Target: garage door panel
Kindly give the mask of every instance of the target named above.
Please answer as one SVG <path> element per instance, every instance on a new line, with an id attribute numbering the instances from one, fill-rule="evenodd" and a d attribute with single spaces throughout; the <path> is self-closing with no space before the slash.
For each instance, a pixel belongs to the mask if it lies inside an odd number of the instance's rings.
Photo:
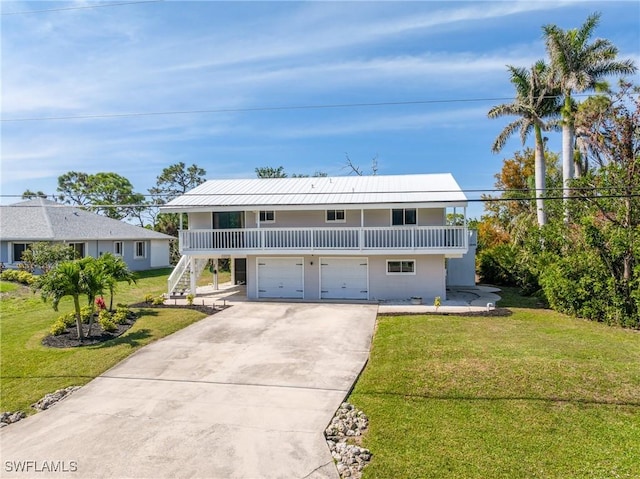
<path id="1" fill-rule="evenodd" d="M 302 258 L 258 258 L 258 298 L 298 298 L 300 299 L 304 297 L 303 275 L 303 262 Z"/>
<path id="2" fill-rule="evenodd" d="M 368 299 L 368 264 L 367 259 L 359 258 L 321 258 L 321 298 L 326 299 Z"/>

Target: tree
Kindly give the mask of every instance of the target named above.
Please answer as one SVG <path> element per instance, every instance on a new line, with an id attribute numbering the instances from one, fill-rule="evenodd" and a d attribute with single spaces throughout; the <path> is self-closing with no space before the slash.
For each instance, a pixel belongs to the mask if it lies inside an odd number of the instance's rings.
<path id="1" fill-rule="evenodd" d="M 46 199 L 47 195 L 39 189 L 37 192 L 34 192 L 29 189 L 28 189 L 24 191 L 22 195 L 22 199 L 27 199 L 25 200 L 36 198 L 42 198 Z"/>
<path id="2" fill-rule="evenodd" d="M 619 91 L 607 93 L 582 104 L 576 116 L 576 126 L 582 130 L 586 147 L 585 151 L 589 152 L 598 168 L 589 171 L 575 183 L 578 188 L 575 194 L 580 200 L 574 209 L 575 213 L 582 216 L 586 241 L 598 253 L 612 280 L 612 296 L 620 309 L 617 313 L 625 320 L 635 317 L 637 323 L 640 312 L 640 209 L 640 96 L 640 89 L 627 82 L 621 81 Z"/>
<path id="3" fill-rule="evenodd" d="M 150 212 L 152 217 L 153 230 L 177 237 L 180 226 L 180 214 L 176 213 L 158 213 L 158 206 L 165 204 L 169 201 L 187 192 L 205 182 L 206 170 L 193 163 L 189 168 L 183 162 L 179 162 L 163 169 L 161 174 L 156 177 L 156 185 L 148 190 L 152 196 Z M 178 242 L 170 242 L 170 249 L 171 261 L 174 265 L 179 261 L 180 255 Z"/>
<path id="4" fill-rule="evenodd" d="M 76 258 L 77 254 L 75 249 L 66 244 L 60 243 L 37 242 L 30 245 L 22 254 L 21 260 L 25 270 L 33 273 L 38 268 L 44 275 L 62 261 L 68 261 Z"/>
<path id="5" fill-rule="evenodd" d="M 206 171 L 195 164 L 187 167 L 184 162 L 179 162 L 163 169 L 161 173 L 156 179 L 156 186 L 148 190 L 153 195 L 161 198 L 160 203 L 161 205 L 179 196 L 200 185 L 205 181 Z"/>
<path id="6" fill-rule="evenodd" d="M 258 178 L 286 178 L 287 176 L 284 170 L 284 166 L 280 166 L 276 168 L 270 167 L 263 167 L 255 168 L 255 171 Z"/>
<path id="7" fill-rule="evenodd" d="M 523 146 L 529 134 L 533 131 L 535 140 L 535 188 L 537 219 L 538 225 L 543 226 L 547 222 L 544 198 L 546 193 L 544 141 L 541 131 L 550 129 L 551 124 L 545 120 L 557 117 L 560 105 L 555 92 L 550 88 L 548 79 L 549 69 L 543 61 L 539 61 L 528 70 L 511 66 L 507 67 L 511 74 L 511 82 L 516 90 L 516 97 L 512 103 L 498 105 L 490 109 L 488 113 L 488 118 L 498 118 L 504 116 L 518 116 L 519 118 L 508 124 L 496 139 L 492 147 L 494 153 L 501 151 L 509 137 L 519 130 Z"/>
<path id="8" fill-rule="evenodd" d="M 89 194 L 90 186 L 90 176 L 86 173 L 74 171 L 70 171 L 58 177 L 58 184 L 57 191 L 59 192 L 58 199 L 64 203 L 82 206 L 90 204 Z"/>
<path id="9" fill-rule="evenodd" d="M 119 281 L 125 281 L 129 284 L 136 283 L 136 277 L 134 273 L 130 271 L 125 261 L 120 257 L 115 256 L 110 253 L 104 253 L 98 260 L 99 265 L 105 275 L 105 282 L 110 294 L 109 310 L 113 311 L 113 298 Z"/>
<path id="10" fill-rule="evenodd" d="M 96 259 L 88 257 L 82 260 L 64 261 L 58 264 L 46 274 L 40 275 L 34 284 L 34 288 L 40 290 L 41 296 L 44 301 L 51 300 L 53 308 L 57 312 L 60 300 L 67 296 L 71 296 L 73 300 L 76 316 L 77 337 L 81 342 L 84 338 L 82 323 L 80 301 L 80 295 L 87 295 L 91 302 L 99 292 L 101 284 L 101 273 L 95 266 Z"/>
<path id="11" fill-rule="evenodd" d="M 364 173 L 360 166 L 354 164 L 350 158 L 348 154 L 345 153 L 346 160 L 345 165 L 343 169 L 349 169 L 353 173 L 359 176 L 363 176 Z M 371 165 L 371 172 L 373 176 L 377 175 L 378 169 L 378 154 L 372 158 Z"/>
<path id="12" fill-rule="evenodd" d="M 90 210 L 108 217 L 119 220 L 135 216 L 145 208 L 145 200 L 144 196 L 133 191 L 133 185 L 124 177 L 115 173 L 103 172 L 94 174 L 72 171 L 58 177 L 58 185 L 59 199 L 65 203 L 86 207 Z"/>
<path id="13" fill-rule="evenodd" d="M 543 29 L 547 52 L 549 56 L 553 73 L 552 78 L 553 84 L 559 88 L 564 100 L 564 106 L 562 110 L 562 157 L 564 190 L 563 195 L 566 203 L 570 194 L 569 183 L 573 177 L 574 159 L 573 147 L 574 143 L 574 117 L 575 109 L 572 95 L 601 87 L 604 78 L 613 75 L 622 75 L 634 73 L 636 68 L 631 60 L 617 61 L 618 49 L 606 39 L 597 39 L 588 43 L 599 23 L 600 13 L 591 14 L 579 29 L 563 30 L 555 25 L 545 25 Z"/>

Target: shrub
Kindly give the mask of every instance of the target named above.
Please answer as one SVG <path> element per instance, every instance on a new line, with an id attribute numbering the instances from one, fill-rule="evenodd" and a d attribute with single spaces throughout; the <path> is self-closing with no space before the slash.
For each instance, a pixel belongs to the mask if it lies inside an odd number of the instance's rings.
<path id="1" fill-rule="evenodd" d="M 113 321 L 118 324 L 125 324 L 129 318 L 130 312 L 127 308 L 118 308 L 114 314 L 112 316 Z"/>
<path id="2" fill-rule="evenodd" d="M 606 272 L 595 256 L 586 252 L 577 252 L 567 256 L 558 258 L 556 262 L 548 265 L 542 273 L 540 281 L 545 295 L 551 307 L 555 310 L 579 317 L 608 322 L 607 306 L 611 304 L 612 300 L 608 285 L 608 278 Z"/>
<path id="3" fill-rule="evenodd" d="M 103 330 L 107 332 L 113 332 L 118 329 L 116 323 L 113 319 L 112 314 L 108 310 L 104 309 L 99 312 L 98 317 L 98 322 Z"/>
<path id="4" fill-rule="evenodd" d="M 51 335 L 56 336 L 60 335 L 66 332 L 66 331 L 68 327 L 66 323 L 61 319 L 62 317 L 55 321 L 55 323 L 51 326 L 50 331 Z"/>
<path id="5" fill-rule="evenodd" d="M 93 307 L 88 305 L 82 307 L 80 311 L 81 315 L 81 319 L 83 323 L 88 324 L 90 319 L 93 314 Z"/>
<path id="6" fill-rule="evenodd" d="M 7 281 L 16 282 L 26 285 L 32 285 L 35 281 L 36 277 L 32 274 L 27 271 L 11 269 L 6 269 L 8 270 L 4 270 L 0 276 L 0 279 Z"/>
<path id="7" fill-rule="evenodd" d="M 113 332 L 117 331 L 118 327 L 114 321 L 112 320 L 110 316 L 105 316 L 103 317 L 99 317 L 98 321 L 102 329 L 106 332 Z"/>
<path id="8" fill-rule="evenodd" d="M 152 303 L 154 305 L 163 305 L 165 299 L 163 295 L 153 298 Z"/>
<path id="9" fill-rule="evenodd" d="M 144 302 L 149 304 L 153 303 L 154 299 L 154 296 L 151 294 L 146 294 L 144 298 Z"/>
<path id="10" fill-rule="evenodd" d="M 514 250 L 511 245 L 504 244 L 482 251 L 478 258 L 478 273 L 482 282 L 491 284 L 507 286 L 513 286 L 517 285 L 517 280 L 515 275 L 516 255 Z"/>
<path id="11" fill-rule="evenodd" d="M 192 305 L 195 298 L 195 295 L 190 293 L 186 296 L 186 300 L 188 305 Z"/>
<path id="12" fill-rule="evenodd" d="M 67 327 L 70 327 L 76 324 L 76 319 L 75 312 L 71 312 L 64 315 L 59 316 L 57 320 L 64 323 Z"/>

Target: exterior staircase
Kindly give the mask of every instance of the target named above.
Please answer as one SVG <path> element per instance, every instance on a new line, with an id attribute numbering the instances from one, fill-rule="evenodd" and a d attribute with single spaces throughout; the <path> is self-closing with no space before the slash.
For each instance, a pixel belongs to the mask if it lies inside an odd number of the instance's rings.
<path id="1" fill-rule="evenodd" d="M 196 291 L 191 291 L 191 265 L 192 263 L 189 257 L 183 255 L 171 274 L 168 279 L 168 298 L 179 298 L 191 293 L 195 295 Z M 205 258 L 195 258 L 195 265 L 196 281 L 199 278 L 209 260 Z"/>

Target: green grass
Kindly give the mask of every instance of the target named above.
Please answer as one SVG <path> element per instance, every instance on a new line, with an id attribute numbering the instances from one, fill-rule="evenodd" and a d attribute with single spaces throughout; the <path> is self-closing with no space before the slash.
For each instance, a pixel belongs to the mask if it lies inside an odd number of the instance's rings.
<path id="1" fill-rule="evenodd" d="M 349 399 L 370 416 L 370 428 L 363 442 L 374 454 L 372 462 L 365 470 L 364 479 L 399 477 L 408 478 L 640 478 L 640 333 L 613 328 L 601 324 L 573 319 L 547 310 L 518 308 L 508 317 L 417 316 L 380 317 L 369 363 Z M 511 297 L 516 293 L 510 291 L 508 301 L 521 304 L 529 300 Z"/>
<path id="2" fill-rule="evenodd" d="M 26 287 L 18 287 L 14 291 L 2 296 L 0 303 L 1 312 L 0 391 L 0 411 L 22 410 L 28 413 L 34 412 L 29 406 L 46 394 L 67 386 L 84 384 L 116 364 L 142 346 L 179 330 L 203 318 L 203 314 L 192 310 L 180 309 L 140 309 L 141 317 L 130 330 L 117 339 L 98 345 L 79 348 L 59 349 L 43 347 L 41 342 L 57 316 L 73 309 L 70 298 L 61 301 L 59 313 L 54 312 L 50 304 L 43 301 Z M 159 295 L 166 290 L 166 281 L 169 269 L 140 273 L 137 285 L 121 284 L 113 304 L 120 302 L 129 304 L 141 302 L 146 294 Z"/>
<path id="3" fill-rule="evenodd" d="M 0 293 L 12 292 L 18 289 L 18 285 L 12 282 L 0 281 Z"/>

